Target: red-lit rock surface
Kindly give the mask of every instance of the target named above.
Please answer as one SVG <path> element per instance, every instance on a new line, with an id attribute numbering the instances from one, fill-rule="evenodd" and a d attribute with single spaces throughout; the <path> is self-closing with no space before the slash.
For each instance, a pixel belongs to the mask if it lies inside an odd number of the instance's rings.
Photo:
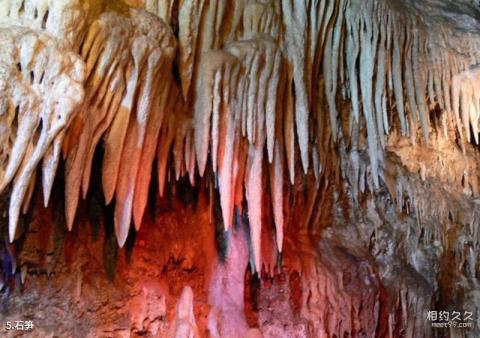
<path id="1" fill-rule="evenodd" d="M 19 260 L 26 277 L 23 286 L 19 280 L 10 282 L 12 292 L 3 307 L 3 320 L 32 320 L 36 329 L 28 336 L 87 337 L 191 337 L 179 334 L 188 328 L 200 337 L 256 337 L 262 334 L 266 337 L 308 337 L 324 328 L 332 332 L 340 328 L 332 328 L 324 323 L 335 323 L 330 316 L 343 316 L 346 324 L 366 330 L 376 329 L 369 316 L 363 316 L 362 311 L 371 312 L 379 304 L 378 281 L 369 269 L 369 264 L 345 254 L 330 245 L 322 246 L 320 260 L 313 249 L 300 260 L 312 270 L 297 271 L 286 266 L 271 275 L 263 274 L 261 280 L 255 280 L 248 267 L 248 247 L 243 225 L 229 237 L 228 254 L 225 262 L 221 262 L 216 250 L 214 224 L 210 222 L 208 201 L 204 193 L 198 193 L 198 202 L 189 205 L 179 201 L 174 192 L 170 201 L 166 198 L 159 200 L 156 218 L 148 217 L 140 232 L 127 242 L 126 248 L 118 250 L 112 232 L 106 236 L 103 215 L 96 230 L 88 219 L 95 206 L 82 206 L 78 222 L 71 233 L 55 223 L 55 217 L 60 217 L 53 206 L 44 210 L 37 199 L 32 221 L 26 234 Z M 183 291 L 186 287 L 192 289 L 194 318 L 177 314 L 182 292 L 188 294 L 182 298 L 189 299 L 189 291 Z M 343 267 L 348 273 L 340 278 L 330 264 Z M 351 314 L 353 303 L 363 302 L 358 314 Z M 188 301 L 180 313 L 188 313 Z M 355 323 L 347 323 L 355 318 Z"/>
<path id="2" fill-rule="evenodd" d="M 218 239 L 215 228 L 216 217 L 205 188 L 194 189 L 185 183 L 168 186 L 166 198 L 157 196 L 155 217 L 150 210 L 141 229 L 134 237 L 132 232 L 124 249 L 118 249 L 112 228 L 108 229 L 108 209 L 102 210 L 96 203 L 83 204 L 73 231 L 69 232 L 63 227 L 59 204 L 55 202 L 46 210 L 41 205 L 41 193 L 36 194 L 31 222 L 25 236 L 20 239 L 18 263 L 26 274 L 24 285 L 18 280 L 10 280 L 11 295 L 3 301 L 2 320 L 32 320 L 36 328 L 29 337 L 263 337 L 327 337 L 344 332 L 360 337 L 402 336 L 406 327 L 428 333 L 424 318 L 413 315 L 431 308 L 431 288 L 424 278 L 405 264 L 383 262 L 396 257 L 387 251 L 375 258 L 375 245 L 391 251 L 380 234 L 389 227 L 373 224 L 381 217 L 395 226 L 403 226 L 388 214 L 392 211 L 382 205 L 384 197 L 377 196 L 378 209 L 369 201 L 365 201 L 366 212 L 355 222 L 348 213 L 361 214 L 361 210 L 350 209 L 346 195 L 345 201 L 325 200 L 323 206 L 333 203 L 344 207 L 315 211 L 317 221 L 314 226 L 307 220 L 303 209 L 291 213 L 292 222 L 286 228 L 286 249 L 281 268 L 264 269 L 260 279 L 252 273 L 248 265 L 249 256 L 246 224 L 238 224 L 229 237 L 227 253 L 217 245 L 227 241 Z M 358 230 L 377 232 L 377 244 L 360 234 L 352 236 Z M 313 234 L 323 229 L 323 238 L 303 235 L 306 223 Z M 309 195 L 301 190 L 294 192 L 296 203 L 303 204 L 302 198 Z M 403 222 L 409 223 L 412 219 L 406 214 Z M 14 336 L 3 329 L 2 334 Z M 405 327 L 405 320 L 413 321 Z M 370 242 L 370 250 L 364 241 Z"/>

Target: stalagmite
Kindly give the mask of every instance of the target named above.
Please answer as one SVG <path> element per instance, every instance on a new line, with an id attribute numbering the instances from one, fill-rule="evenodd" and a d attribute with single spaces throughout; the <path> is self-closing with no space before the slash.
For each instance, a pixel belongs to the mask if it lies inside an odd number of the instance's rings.
<path id="1" fill-rule="evenodd" d="M 172 336 L 180 338 L 199 338 L 200 336 L 198 328 L 195 320 L 195 316 L 193 308 L 193 292 L 190 286 L 186 286 L 183 290 L 177 305 L 176 316 L 174 331 Z"/>

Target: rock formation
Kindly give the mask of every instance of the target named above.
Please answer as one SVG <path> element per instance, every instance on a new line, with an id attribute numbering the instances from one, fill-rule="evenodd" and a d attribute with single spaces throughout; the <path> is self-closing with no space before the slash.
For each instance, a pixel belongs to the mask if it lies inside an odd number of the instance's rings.
<path id="1" fill-rule="evenodd" d="M 480 8 L 476 1 L 310 0 L 0 0 L 0 229 L 6 238 L 0 247 L 2 310 L 3 322 L 31 319 L 36 327 L 26 335 L 78 337 L 476 337 L 480 335 L 479 226 Z M 468 327 L 435 328 L 428 316 L 431 311 L 472 313 Z M 1 334 L 14 335 L 3 326 Z"/>

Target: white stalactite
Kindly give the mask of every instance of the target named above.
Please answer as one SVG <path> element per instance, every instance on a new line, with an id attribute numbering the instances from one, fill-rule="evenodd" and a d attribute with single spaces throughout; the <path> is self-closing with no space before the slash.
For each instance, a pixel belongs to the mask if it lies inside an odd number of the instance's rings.
<path id="1" fill-rule="evenodd" d="M 295 88 L 295 119 L 301 158 L 304 172 L 307 172 L 308 168 L 309 157 L 308 153 L 309 147 L 309 132 L 308 127 L 309 109 L 309 99 L 307 95 L 306 80 L 304 71 L 305 59 L 305 45 L 304 26 L 307 21 L 307 5 L 306 0 L 300 0 L 295 3 L 288 1 L 282 1 L 282 9 L 284 16 L 284 21 L 287 28 L 286 47 L 287 52 L 293 64 L 293 81 Z"/>
<path id="2" fill-rule="evenodd" d="M 308 178 L 310 157 L 318 189 L 323 175 L 337 170 L 339 152 L 343 150 L 352 163 L 340 166 L 353 188 L 355 198 L 380 184 L 390 133 L 417 140 L 417 122 L 421 124 L 425 144 L 431 139 L 430 127 L 440 128 L 436 120 L 430 125 L 430 112 L 440 106 L 441 127 L 446 138 L 454 127 L 458 130 L 461 147 L 466 152 L 467 142 L 479 142 L 480 90 L 480 73 L 475 65 L 480 59 L 476 37 L 457 37 L 449 42 L 449 30 L 431 34 L 420 18 L 375 1 L 311 0 L 271 2 L 240 1 L 230 4 L 223 1 L 150 1 L 134 3 L 151 12 L 130 8 L 124 4 L 95 6 L 93 1 L 32 1 L 7 1 L 0 4 L 2 56 L 0 66 L 0 192 L 10 191 L 10 239 L 14 239 L 18 214 L 27 208 L 34 192 L 36 170 L 41 160 L 44 203 L 48 203 L 62 149 L 66 160 L 65 187 L 67 227 L 72 229 L 79 198 L 88 196 L 94 155 L 99 144 L 105 146 L 102 173 L 102 184 L 106 202 L 115 201 L 115 224 L 118 243 L 124 245 L 133 218 L 136 230 L 140 227 L 146 206 L 153 164 L 156 159 L 160 194 L 164 192 L 166 182 L 188 174 L 191 184 L 197 184 L 196 169 L 201 177 L 216 173 L 225 231 L 232 226 L 234 207 L 242 209 L 245 189 L 248 206 L 254 262 L 258 271 L 261 267 L 262 203 L 265 199 L 262 169 L 268 164 L 272 207 L 278 251 L 282 253 L 286 180 L 293 185 L 298 183 L 296 156 Z M 405 190 L 406 183 L 399 182 L 396 202 L 403 205 L 403 197 L 414 198 L 414 192 Z M 411 200 L 410 211 L 421 215 L 419 202 Z M 472 191 L 472 172 L 469 168 L 465 192 Z M 370 162 L 363 160 L 365 147 L 366 142 Z M 178 31 L 178 42 L 169 24 Z"/>
<path id="3" fill-rule="evenodd" d="M 370 162 L 375 188 L 379 188 L 378 171 L 377 135 L 375 123 L 375 111 L 373 105 L 373 94 L 372 96 L 373 86 L 374 66 L 378 37 L 378 33 L 376 25 L 372 25 L 371 19 L 366 9 L 364 9 L 363 17 L 360 23 L 360 44 L 362 47 L 360 50 L 360 76 L 362 100 L 363 115 L 365 118 L 367 126 L 368 148 L 369 148 Z M 371 11 L 373 9 L 367 9 Z"/>

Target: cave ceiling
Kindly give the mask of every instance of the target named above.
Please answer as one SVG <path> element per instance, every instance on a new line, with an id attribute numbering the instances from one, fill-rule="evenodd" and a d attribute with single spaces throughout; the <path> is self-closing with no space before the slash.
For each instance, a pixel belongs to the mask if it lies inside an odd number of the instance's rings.
<path id="1" fill-rule="evenodd" d="M 455 1 L 435 0 L 424 0 L 420 1 L 410 0 L 405 1 L 391 1 L 392 6 L 397 6 L 400 10 L 404 9 L 409 10 L 413 13 L 421 16 L 425 23 L 432 27 L 438 27 L 444 24 L 454 27 L 460 32 L 464 32 L 475 33 L 479 31 L 480 4 L 478 1 L 470 0 Z"/>

